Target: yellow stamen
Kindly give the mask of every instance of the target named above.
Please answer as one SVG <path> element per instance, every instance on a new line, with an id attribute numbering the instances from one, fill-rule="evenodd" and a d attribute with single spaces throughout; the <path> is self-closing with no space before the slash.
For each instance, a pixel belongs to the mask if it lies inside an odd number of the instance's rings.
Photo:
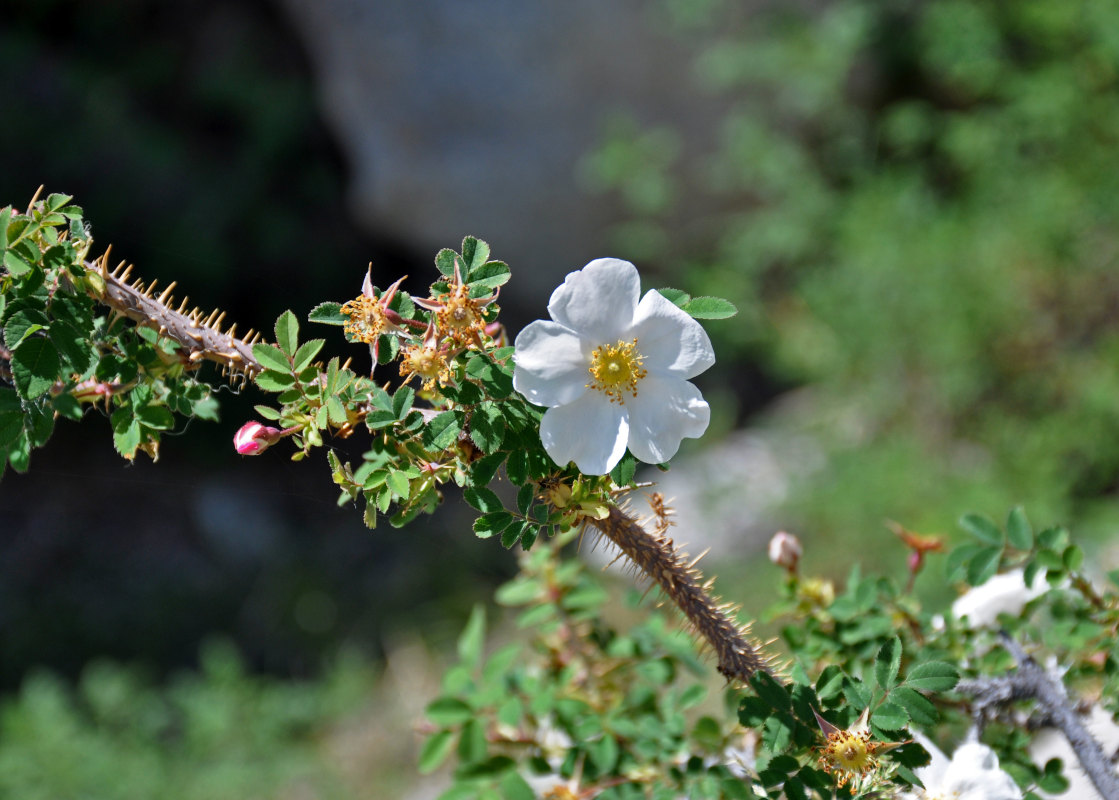
<path id="1" fill-rule="evenodd" d="M 344 325 L 344 332 L 354 338 L 368 344 L 374 344 L 379 336 L 383 333 L 387 323 L 384 310 L 379 300 L 362 295 L 348 302 L 341 307 L 341 313 L 349 319 Z"/>
<path id="2" fill-rule="evenodd" d="M 827 741 L 821 752 L 820 763 L 827 772 L 838 771 L 837 781 L 839 786 L 843 786 L 851 777 L 868 772 L 875 766 L 875 754 L 881 747 L 881 743 L 871 741 L 869 732 L 836 731 L 827 735 Z"/>
<path id="3" fill-rule="evenodd" d="M 483 331 L 485 325 L 482 313 L 482 305 L 475 299 L 470 298 L 468 286 L 459 283 L 442 301 L 442 306 L 437 313 L 437 322 L 441 333 L 453 339 L 461 345 L 467 344 L 475 336 Z"/>
<path id="4" fill-rule="evenodd" d="M 446 354 L 431 346 L 421 346 L 413 345 L 406 348 L 401 356 L 400 375 L 408 377 L 418 375 L 424 380 L 423 389 L 430 391 L 437 385 L 449 380 L 450 372 L 448 360 Z"/>
<path id="5" fill-rule="evenodd" d="M 613 403 L 625 404 L 625 393 L 632 397 L 636 396 L 638 382 L 647 376 L 647 371 L 642 367 L 643 357 L 637 349 L 637 340 L 635 337 L 629 344 L 620 340 L 614 345 L 601 345 L 592 353 L 589 371 L 592 380 L 586 386 L 602 392 L 608 396 Z"/>

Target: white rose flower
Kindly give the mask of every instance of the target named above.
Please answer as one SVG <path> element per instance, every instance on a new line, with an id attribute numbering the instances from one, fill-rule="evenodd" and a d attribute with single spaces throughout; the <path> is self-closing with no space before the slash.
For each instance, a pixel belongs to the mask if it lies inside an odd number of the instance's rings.
<path id="1" fill-rule="evenodd" d="M 711 410 L 696 387 L 687 380 L 709 368 L 715 360 L 709 337 L 697 322 L 656 291 L 649 291 L 639 302 L 640 282 L 636 268 L 625 260 L 608 258 L 593 260 L 581 270 L 570 273 L 552 295 L 547 308 L 552 321 L 535 321 L 516 337 L 514 387 L 532 403 L 548 407 L 541 424 L 541 438 L 546 452 L 561 466 L 573 461 L 584 474 L 606 474 L 620 461 L 627 447 L 637 459 L 649 463 L 663 463 L 676 453 L 683 438 L 699 438 L 707 428 Z"/>
<path id="2" fill-rule="evenodd" d="M 958 747 L 950 759 L 926 738 L 918 734 L 916 738 L 931 755 L 930 765 L 915 770 L 925 787 L 902 795 L 907 800 L 1022 800 L 1022 792 L 1011 777 L 1000 769 L 997 756 L 990 748 L 977 742 L 968 742 Z"/>
<path id="3" fill-rule="evenodd" d="M 1004 574 L 994 576 L 982 585 L 971 588 L 957 599 L 952 606 L 952 615 L 959 619 L 967 617 L 971 628 L 991 627 L 995 625 L 999 614 L 1004 613 L 1017 615 L 1027 603 L 1047 591 L 1049 587 L 1042 572 L 1035 576 L 1032 586 L 1025 585 L 1023 570 L 1015 570 Z"/>

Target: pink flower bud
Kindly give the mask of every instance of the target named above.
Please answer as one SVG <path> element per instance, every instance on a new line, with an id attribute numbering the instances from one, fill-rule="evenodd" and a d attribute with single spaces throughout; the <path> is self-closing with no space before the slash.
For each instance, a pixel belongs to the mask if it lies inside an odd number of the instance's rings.
<path id="1" fill-rule="evenodd" d="M 251 421 L 242 426 L 234 436 L 234 443 L 236 451 L 242 455 L 258 455 L 280 439 L 283 434 L 281 430 L 266 426 L 256 421 Z"/>
<path id="2" fill-rule="evenodd" d="M 802 553 L 802 548 L 797 536 L 782 531 L 775 534 L 771 539 L 768 546 L 768 556 L 771 562 L 790 571 L 795 571 L 797 564 Z"/>

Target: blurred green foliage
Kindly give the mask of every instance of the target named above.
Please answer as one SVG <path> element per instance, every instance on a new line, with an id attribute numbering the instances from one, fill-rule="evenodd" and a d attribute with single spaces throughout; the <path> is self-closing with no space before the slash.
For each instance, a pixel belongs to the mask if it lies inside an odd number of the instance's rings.
<path id="1" fill-rule="evenodd" d="M 203 648 L 200 673 L 182 677 L 158 689 L 125 668 L 104 661 L 91 663 L 73 689 L 47 672 L 29 676 L 18 696 L 6 700 L 0 713 L 0 796 L 31 800 L 68 797 L 108 800 L 163 798 L 170 800 L 281 797 L 351 798 L 367 796 L 348 785 L 338 765 L 329 763 L 325 739 L 331 726 L 367 703 L 372 682 L 368 667 L 343 659 L 326 678 L 315 683 L 283 682 L 247 675 L 234 648 L 226 642 L 214 642 Z"/>
<path id="2" fill-rule="evenodd" d="M 848 0 L 806 10 L 774 2 L 764 12 L 747 14 L 734 2 L 664 3 L 660 10 L 697 44 L 696 80 L 726 103 L 716 148 L 704 158 L 684 159 L 673 131 L 615 129 L 587 163 L 592 186 L 618 191 L 633 215 L 618 231 L 621 253 L 655 260 L 690 291 L 724 293 L 744 311 L 741 324 L 715 332 L 723 362 L 759 360 L 772 377 L 810 390 L 784 422 L 814 431 L 831 452 L 831 464 L 804 486 L 797 504 L 806 530 L 825 532 L 878 524 L 883 515 L 945 529 L 954 510 L 969 506 L 996 509 L 1026 498 L 1040 514 L 1070 517 L 1090 532 L 1116 520 L 1119 441 L 1119 269 L 1119 173 L 1113 168 L 1119 117 L 1119 5 L 1101 0 L 880 2 Z"/>

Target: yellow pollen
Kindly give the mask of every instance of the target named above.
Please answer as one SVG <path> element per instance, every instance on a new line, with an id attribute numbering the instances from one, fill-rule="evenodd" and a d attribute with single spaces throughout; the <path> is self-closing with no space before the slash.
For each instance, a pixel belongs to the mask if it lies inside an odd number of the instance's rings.
<path id="1" fill-rule="evenodd" d="M 383 308 L 378 300 L 361 295 L 355 299 L 347 302 L 341 307 L 341 313 L 349 319 L 344 325 L 344 332 L 357 340 L 370 344 L 375 343 L 378 337 L 384 330 L 387 321 Z"/>
<path id="2" fill-rule="evenodd" d="M 636 396 L 638 382 L 647 376 L 647 371 L 642 367 L 643 357 L 637 349 L 637 339 L 635 338 L 629 343 L 619 340 L 615 345 L 600 345 L 592 354 L 589 369 L 591 380 L 586 386 L 602 392 L 608 396 L 613 403 L 625 404 L 625 393 L 632 397 Z"/>
<path id="3" fill-rule="evenodd" d="M 406 348 L 401 357 L 400 375 L 410 377 L 418 374 L 424 381 L 423 388 L 430 391 L 438 384 L 442 383 L 449 379 L 450 372 L 446 354 L 433 347 L 418 346 L 414 345 Z"/>
<path id="4" fill-rule="evenodd" d="M 826 745 L 822 748 L 820 762 L 827 772 L 838 771 L 838 785 L 843 786 L 853 775 L 865 773 L 874 767 L 875 755 L 881 743 L 871 741 L 869 732 L 855 733 L 848 731 L 839 731 L 828 734 Z"/>

